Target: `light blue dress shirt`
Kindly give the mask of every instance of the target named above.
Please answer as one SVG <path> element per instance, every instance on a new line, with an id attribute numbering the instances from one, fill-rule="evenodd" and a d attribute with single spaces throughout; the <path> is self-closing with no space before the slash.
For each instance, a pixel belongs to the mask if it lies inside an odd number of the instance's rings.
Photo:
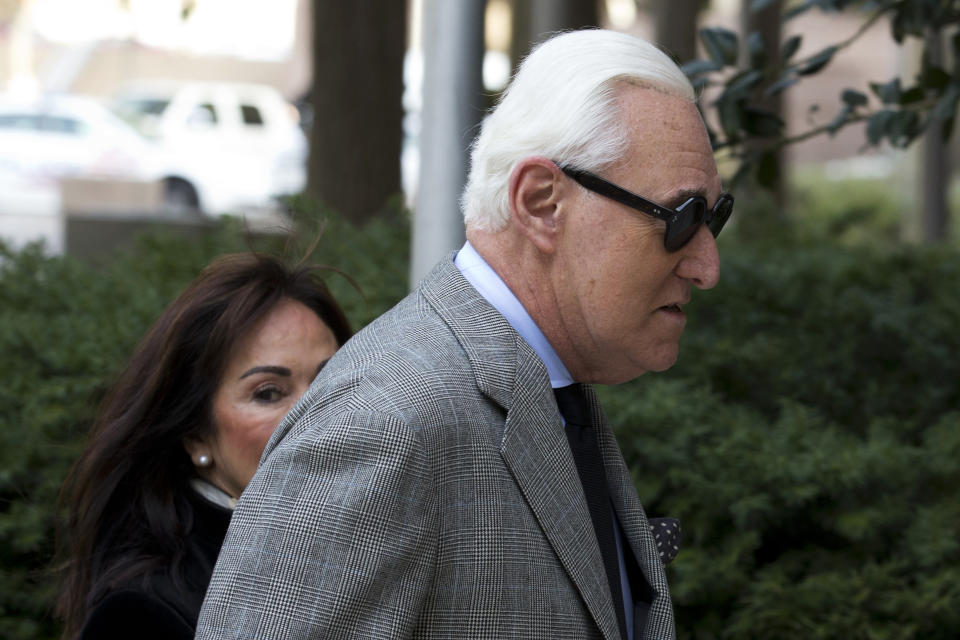
<path id="1" fill-rule="evenodd" d="M 471 285 L 496 309 L 503 315 L 508 322 L 533 349 L 545 365 L 553 388 L 566 386 L 574 383 L 575 381 L 547 339 L 517 298 L 502 279 L 467 241 L 455 257 L 454 263 Z M 620 570 L 620 576 L 625 613 L 625 619 L 629 640 L 633 640 L 633 622 L 634 616 L 632 595 L 627 574 L 624 555 L 624 543 L 616 513 L 611 504 L 611 509 L 618 526 L 614 527 Z"/>

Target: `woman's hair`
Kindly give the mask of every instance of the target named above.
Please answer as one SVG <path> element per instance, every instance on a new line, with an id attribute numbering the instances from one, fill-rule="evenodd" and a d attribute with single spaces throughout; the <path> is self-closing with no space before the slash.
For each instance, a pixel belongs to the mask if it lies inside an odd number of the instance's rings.
<path id="1" fill-rule="evenodd" d="M 105 398 L 91 430 L 86 449 L 72 469 L 61 495 L 61 505 L 67 512 L 68 537 L 62 550 L 66 558 L 57 610 L 66 622 L 65 637 L 73 637 L 82 625 L 89 610 L 106 591 L 157 570 L 170 571 L 175 580 L 182 572 L 186 533 L 191 529 L 194 513 L 187 498 L 193 467 L 181 441 L 187 436 L 201 436 L 212 431 L 212 397 L 223 375 L 232 346 L 284 299 L 292 299 L 315 311 L 342 346 L 352 333 L 345 315 L 318 275 L 319 267 L 286 267 L 280 260 L 259 253 L 225 255 L 212 263 L 166 309 L 138 345 L 133 356 Z"/>
<path id="2" fill-rule="evenodd" d="M 526 58 L 496 108 L 484 119 L 480 133 L 472 145 L 470 174 L 460 202 L 467 226 L 496 231 L 504 226 L 509 218 L 508 189 L 511 173 L 518 162 L 531 156 L 544 156 L 560 164 L 595 171 L 601 170 L 622 157 L 628 137 L 617 107 L 617 90 L 624 84 L 647 87 L 694 102 L 695 95 L 689 80 L 671 59 L 651 43 L 630 35 L 604 30 L 580 30 L 561 34 L 542 43 Z"/>

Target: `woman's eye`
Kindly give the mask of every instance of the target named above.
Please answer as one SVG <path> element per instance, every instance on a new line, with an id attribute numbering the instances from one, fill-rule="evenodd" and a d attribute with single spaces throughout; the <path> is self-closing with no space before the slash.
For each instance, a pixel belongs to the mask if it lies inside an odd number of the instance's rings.
<path id="1" fill-rule="evenodd" d="M 269 385 L 257 389 L 253 395 L 254 400 L 261 403 L 271 403 L 279 401 L 284 396 L 282 391 L 278 386 Z"/>

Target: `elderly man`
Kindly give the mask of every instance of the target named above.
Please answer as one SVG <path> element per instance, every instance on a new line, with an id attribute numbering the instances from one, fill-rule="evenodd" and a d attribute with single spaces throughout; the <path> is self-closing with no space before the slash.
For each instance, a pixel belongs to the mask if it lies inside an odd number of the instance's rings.
<path id="1" fill-rule="evenodd" d="M 338 353 L 274 434 L 257 475 L 238 504 L 202 613 L 197 638 L 669 638 L 675 636 L 670 598 L 654 538 L 617 444 L 588 383 L 618 383 L 674 364 L 692 288 L 710 288 L 718 281 L 717 235 L 730 213 L 690 84 L 672 62 L 651 44 L 629 36 L 595 29 L 558 35 L 532 53 L 473 145 L 471 176 L 463 200 L 468 242 L 453 258 L 442 261 L 409 297 L 357 335 Z"/>

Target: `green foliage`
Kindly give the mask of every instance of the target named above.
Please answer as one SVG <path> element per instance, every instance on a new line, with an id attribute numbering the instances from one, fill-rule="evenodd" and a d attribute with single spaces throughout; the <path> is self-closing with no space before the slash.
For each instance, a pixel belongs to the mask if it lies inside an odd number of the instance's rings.
<path id="1" fill-rule="evenodd" d="M 871 184 L 804 195 L 792 245 L 772 234 L 765 243 L 739 242 L 737 233 L 721 236 L 725 273 L 715 290 L 695 294 L 678 364 L 668 372 L 600 391 L 649 514 L 681 517 L 685 541 L 669 571 L 680 638 L 949 638 L 960 625 L 960 448 L 960 333 L 960 299 L 956 295 L 960 258 L 956 251 L 906 248 L 853 236 L 855 228 L 883 229 L 892 204 L 862 205 L 884 211 L 860 225 L 843 222 L 857 203 L 870 202 Z M 358 328 L 380 313 L 406 292 L 408 232 L 405 215 L 399 214 L 356 228 L 328 214 L 322 237 L 306 222 L 293 238 L 248 238 L 229 220 L 199 241 L 155 233 L 142 237 L 134 249 L 94 263 L 44 256 L 35 248 L 16 253 L 0 248 L 0 558 L 0 638 L 53 638 L 58 631 L 48 614 L 56 581 L 50 569 L 55 494 L 78 450 L 97 401 L 154 317 L 213 256 L 254 246 L 298 260 L 316 240 L 310 260 L 339 268 L 357 280 L 364 297 L 336 273 L 327 279 Z M 325 215 L 307 200 L 295 200 L 296 217 L 312 220 Z"/>
<path id="2" fill-rule="evenodd" d="M 356 280 L 363 296 L 344 278 L 332 272 L 326 279 L 356 328 L 383 312 L 406 292 L 408 232 L 405 214 L 394 214 L 358 229 L 330 215 L 323 235 L 317 241 L 317 231 L 302 232 L 303 247 L 283 236 L 252 237 L 235 220 L 225 219 L 203 238 L 185 239 L 159 230 L 140 237 L 133 249 L 89 263 L 68 257 L 46 257 L 37 245 L 16 253 L 0 243 L 0 638 L 55 638 L 60 631 L 50 616 L 57 581 L 52 563 L 56 517 L 54 506 L 65 475 L 78 454 L 100 398 L 158 314 L 206 264 L 219 254 L 254 249 L 275 253 L 297 262 L 313 242 L 317 244 L 308 261 L 336 267 Z M 310 216 L 324 215 L 313 206 Z"/>
<path id="3" fill-rule="evenodd" d="M 375 218 L 359 228 L 345 219 L 325 209 L 315 201 L 305 196 L 297 196 L 287 201 L 298 224 L 295 236 L 302 245 L 316 242 L 311 261 L 341 270 L 347 277 L 328 277 L 327 283 L 337 300 L 341 303 L 355 330 L 365 325 L 391 307 L 408 292 L 410 231 L 408 216 L 396 201 L 390 206 L 393 213 Z M 295 240 L 286 250 L 301 256 L 308 247 L 298 247 Z"/>
<path id="4" fill-rule="evenodd" d="M 16 254 L 0 248 L 0 368 L 3 378 L 0 390 L 0 567 L 0 638 L 54 637 L 55 628 L 46 616 L 53 594 L 53 582 L 45 571 L 51 558 L 54 523 L 53 505 L 67 468 L 79 453 L 79 439 L 92 420 L 93 406 L 140 336 L 165 303 L 196 272 L 195 255 L 166 253 L 169 244 L 158 238 L 144 244 L 141 262 L 130 257 L 98 268 L 69 258 L 45 258 L 37 246 Z M 184 261 L 175 264 L 174 255 Z"/>
<path id="5" fill-rule="evenodd" d="M 790 230 L 796 241 L 805 244 L 837 243 L 846 246 L 895 246 L 901 234 L 902 205 L 899 194 L 887 181 L 872 179 L 823 180 L 797 176 L 791 198 L 798 215 L 793 218 Z"/>
<path id="6" fill-rule="evenodd" d="M 649 514 L 680 517 L 686 540 L 670 571 L 680 638 L 953 638 L 960 624 L 960 504 L 955 497 L 960 481 L 960 335 L 960 303 L 954 286 L 960 274 L 960 254 L 945 250 L 883 249 L 825 244 L 803 248 L 748 249 L 727 244 L 721 282 L 712 292 L 695 295 L 678 363 L 672 369 L 602 393 Z"/>
<path id="7" fill-rule="evenodd" d="M 772 193 L 761 190 L 752 191 L 749 197 L 737 201 L 735 214 L 723 232 L 723 239 L 734 238 L 743 243 L 754 243 L 759 245 L 788 243 L 792 246 L 812 246 L 828 244 L 844 247 L 893 247 L 900 244 L 902 233 L 902 195 L 889 180 L 860 178 L 826 179 L 828 171 L 808 170 L 796 172 L 790 186 L 787 210 L 780 216 L 770 215 L 778 206 Z M 952 246 L 960 246 L 956 241 Z"/>
<path id="8" fill-rule="evenodd" d="M 740 168 L 731 183 L 736 184 L 750 172 L 756 172 L 759 184 L 770 187 L 769 168 L 772 150 L 825 133 L 832 135 L 850 123 L 866 121 L 866 143 L 875 147 L 885 142 L 897 148 L 907 147 L 928 129 L 936 126 L 944 139 L 951 136 L 960 99 L 960 34 L 954 32 L 960 23 L 960 9 L 955 2 L 932 0 L 803 0 L 786 10 L 782 18 L 787 21 L 814 8 L 825 12 L 858 11 L 864 17 L 860 28 L 848 38 L 802 58 L 794 58 L 802 43 L 802 35 L 793 35 L 779 45 L 779 54 L 756 32 L 742 38 L 727 29 L 716 27 L 701 28 L 700 36 L 709 59 L 690 62 L 683 67 L 696 88 L 717 87 L 720 91 L 711 106 L 716 112 L 721 131 L 709 131 L 716 149 L 724 149 L 740 161 Z M 889 23 L 893 40 L 900 46 L 910 37 L 924 40 L 920 69 L 907 87 L 898 76 L 867 82 L 872 97 L 857 88 L 845 88 L 839 97 L 837 111 L 830 122 L 788 137 L 782 120 L 762 105 L 765 101 L 824 68 L 880 19 Z M 769 10 L 776 0 L 757 0 L 750 5 L 753 11 Z"/>

